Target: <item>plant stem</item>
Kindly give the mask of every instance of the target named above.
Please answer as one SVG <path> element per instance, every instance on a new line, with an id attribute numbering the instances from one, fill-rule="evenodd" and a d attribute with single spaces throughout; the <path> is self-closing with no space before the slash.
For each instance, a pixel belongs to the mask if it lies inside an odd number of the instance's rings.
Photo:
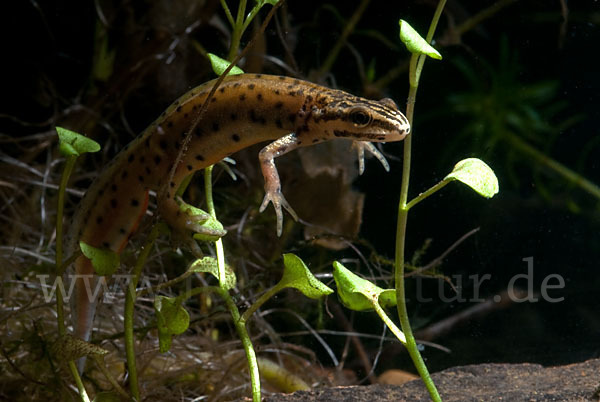
<path id="1" fill-rule="evenodd" d="M 275 285 L 275 286 L 266 291 L 263 295 L 250 306 L 242 315 L 241 320 L 247 322 L 254 313 L 268 300 L 272 297 L 278 292 L 283 289 L 283 286 L 279 286 Z"/>
<path id="2" fill-rule="evenodd" d="M 69 368 L 75 380 L 81 399 L 84 402 L 90 402 L 90 400 L 80 376 L 75 363 L 72 359 L 68 364 Z"/>
<path id="3" fill-rule="evenodd" d="M 97 355 L 94 359 L 98 367 L 105 377 L 110 383 L 113 387 L 121 396 L 127 400 L 130 400 L 131 398 L 127 393 L 120 385 L 113 376 L 107 368 L 103 358 Z"/>
<path id="4" fill-rule="evenodd" d="M 242 342 L 248 361 L 248 365 L 250 374 L 253 402 L 261 402 L 260 376 L 257 359 L 251 340 L 246 327 L 246 321 L 241 318 L 238 309 L 230 295 L 226 290 L 220 288 L 219 292 L 225 301 L 231 315 L 238 334 Z"/>
<path id="5" fill-rule="evenodd" d="M 66 160 L 65 166 L 62 174 L 59 188 L 58 197 L 56 228 L 56 251 L 55 255 L 56 269 L 56 275 L 61 281 L 65 270 L 69 264 L 63 262 L 63 223 L 65 195 L 67 184 L 73 170 L 77 157 L 75 156 L 69 156 Z M 66 329 L 64 317 L 64 295 L 62 291 L 62 286 L 57 286 L 56 295 L 57 295 L 56 306 L 58 332 L 60 337 L 66 336 Z M 82 401 L 89 402 L 89 398 L 76 366 L 75 362 L 71 360 L 68 363 L 69 369 L 76 383 Z M 68 262 L 75 259 L 70 258 Z"/>
<path id="6" fill-rule="evenodd" d="M 205 198 L 207 203 L 207 211 L 215 220 L 217 219 L 214 204 L 212 189 L 212 172 L 214 165 L 212 165 L 204 169 L 205 194 Z M 225 286 L 226 281 L 225 272 L 225 263 L 223 243 L 220 237 L 215 243 L 219 276 L 219 283 L 221 287 Z"/>
<path id="7" fill-rule="evenodd" d="M 600 199 L 600 187 L 579 174 L 558 162 L 529 144 L 518 136 L 507 132 L 506 137 L 512 146 L 536 160 L 536 162 L 550 168 L 569 182 L 581 188 L 588 193 L 598 199 Z"/>
<path id="8" fill-rule="evenodd" d="M 244 25 L 244 16 L 246 8 L 246 0 L 240 0 L 238 7 L 235 24 L 234 23 L 232 27 L 231 42 L 228 57 L 227 55 L 227 60 L 231 61 L 234 59 L 237 52 L 239 48 L 241 37 L 243 33 Z"/>
<path id="9" fill-rule="evenodd" d="M 404 334 L 394 323 L 388 316 L 383 309 L 377 300 L 372 304 L 376 312 L 396 337 L 405 345 L 407 341 Z"/>
<path id="10" fill-rule="evenodd" d="M 405 264 L 405 243 L 409 208 L 407 204 L 411 163 L 411 155 L 413 130 L 409 136 L 404 140 L 403 165 L 400 199 L 398 209 L 398 217 L 396 235 L 395 270 L 394 276 L 396 289 L 397 305 L 398 314 L 402 330 L 406 338 L 406 346 L 412 360 L 427 388 L 431 397 L 435 401 L 441 401 L 441 398 L 431 378 L 417 347 L 415 339 L 411 328 L 407 310 L 404 278 Z M 412 126 L 418 84 L 426 56 L 424 55 L 413 54 L 410 61 L 409 80 L 410 86 L 407 103 L 407 117 Z M 430 44 L 446 1 L 440 0 L 432 20 L 426 39 Z"/>
<path id="11" fill-rule="evenodd" d="M 148 238 L 138 258 L 134 267 L 126 296 L 124 311 L 124 332 L 126 355 L 131 395 L 135 401 L 141 401 L 137 371 L 133 330 L 134 330 L 133 320 L 134 314 L 134 308 L 136 297 L 136 288 L 140 278 L 142 270 L 150 252 L 153 244 L 159 233 L 158 225 L 154 225 Z"/>
<path id="12" fill-rule="evenodd" d="M 438 183 L 424 192 L 420 194 L 416 197 L 406 204 L 405 208 L 407 211 L 417 204 L 433 194 L 438 191 L 442 188 L 446 186 L 451 180 L 443 180 Z"/>

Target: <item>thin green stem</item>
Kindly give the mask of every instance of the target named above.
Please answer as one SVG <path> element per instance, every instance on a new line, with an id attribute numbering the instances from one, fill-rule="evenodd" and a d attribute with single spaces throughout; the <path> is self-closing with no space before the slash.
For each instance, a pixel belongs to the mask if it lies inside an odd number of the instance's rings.
<path id="1" fill-rule="evenodd" d="M 243 34 L 256 15 L 257 15 L 261 8 L 260 4 L 256 4 L 251 10 L 246 19 L 244 22 L 242 29 L 242 34 Z"/>
<path id="2" fill-rule="evenodd" d="M 58 197 L 56 229 L 56 274 L 61 280 L 64 273 L 70 262 L 74 261 L 75 256 L 63 263 L 63 223 L 65 196 L 67 184 L 73 170 L 77 157 L 75 156 L 69 156 L 66 160 L 65 166 L 62 174 L 59 188 Z M 56 291 L 57 296 L 56 307 L 58 332 L 61 337 L 66 335 L 66 329 L 64 315 L 64 295 L 62 291 L 62 287 L 58 286 Z M 68 366 L 77 386 L 82 401 L 89 402 L 89 398 L 74 361 L 69 361 Z"/>
<path id="3" fill-rule="evenodd" d="M 155 294 L 159 292 L 164 289 L 169 288 L 181 282 L 191 276 L 195 272 L 188 270 L 181 275 L 173 279 L 155 286 L 151 287 L 147 287 L 143 288 L 136 292 L 136 299 L 147 294 Z"/>
<path id="4" fill-rule="evenodd" d="M 96 355 L 94 359 L 98 367 L 105 377 L 110 383 L 117 392 L 127 400 L 131 399 L 130 395 L 123 389 L 110 372 L 106 367 L 103 357 Z"/>
<path id="5" fill-rule="evenodd" d="M 407 310 L 404 278 L 405 266 L 405 243 L 409 208 L 407 204 L 411 164 L 411 156 L 413 129 L 410 135 L 404 140 L 403 167 L 398 214 L 396 237 L 395 268 L 394 276 L 396 291 L 398 314 L 402 330 L 406 338 L 406 346 L 412 360 L 427 388 L 431 397 L 435 401 L 441 401 L 440 396 L 432 380 L 420 354 L 411 328 Z M 413 54 L 410 61 L 409 80 L 410 85 L 407 103 L 407 117 L 412 126 L 418 85 L 426 56 Z M 426 39 L 430 44 L 446 1 L 440 0 L 434 15 Z"/>
<path id="6" fill-rule="evenodd" d="M 187 300 L 195 296 L 200 294 L 213 292 L 221 295 L 221 288 L 217 286 L 207 286 L 201 287 L 194 288 L 183 293 L 177 296 L 177 304 L 183 304 Z"/>
<path id="7" fill-rule="evenodd" d="M 261 402 L 260 377 L 257 359 L 251 340 L 246 327 L 246 323 L 240 316 L 239 311 L 233 300 L 227 291 L 221 288 L 219 292 L 225 301 L 233 320 L 237 333 L 241 340 L 247 357 L 250 374 L 253 402 Z"/>
<path id="8" fill-rule="evenodd" d="M 124 311 L 124 333 L 126 354 L 130 388 L 131 393 L 134 400 L 140 401 L 140 394 L 137 370 L 136 361 L 134 339 L 134 325 L 133 321 L 134 315 L 134 307 L 136 299 L 136 288 L 140 278 L 142 270 L 148 257 L 152 247 L 159 233 L 159 225 L 154 225 L 148 238 L 144 245 L 133 269 L 126 297 Z"/>
<path id="9" fill-rule="evenodd" d="M 71 372 L 74 378 L 82 401 L 85 402 L 90 402 L 90 400 L 80 376 L 79 375 L 75 362 L 71 360 L 71 361 L 68 362 L 69 369 Z"/>
<path id="10" fill-rule="evenodd" d="M 600 187 L 579 174 L 558 162 L 529 144 L 517 135 L 510 133 L 506 133 L 506 137 L 513 147 L 533 158 L 538 163 L 551 169 L 561 176 L 569 182 L 581 188 L 588 193 L 600 200 Z"/>
<path id="11" fill-rule="evenodd" d="M 226 15 L 226 16 L 232 27 L 235 25 L 235 22 L 232 15 L 230 10 L 228 6 L 227 5 L 226 0 L 220 0 L 221 5 Z"/>
<path id="12" fill-rule="evenodd" d="M 282 290 L 284 286 L 275 285 L 275 286 L 266 291 L 261 297 L 257 300 L 243 313 L 241 318 L 244 322 L 248 322 L 248 321 L 253 314 L 267 301 L 277 293 Z"/>
<path id="13" fill-rule="evenodd" d="M 443 180 L 438 183 L 429 189 L 419 195 L 406 204 L 405 208 L 407 211 L 417 204 L 447 185 L 451 180 Z"/>
<path id="14" fill-rule="evenodd" d="M 228 53 L 227 60 L 232 61 L 235 57 L 240 45 L 241 35 L 242 37 L 244 26 L 244 19 L 246 7 L 246 0 L 240 0 L 238 7 L 235 23 L 233 24 L 232 29 L 230 48 Z"/>
<path id="15" fill-rule="evenodd" d="M 208 213 L 216 220 L 217 219 L 214 204 L 212 188 L 212 172 L 214 165 L 212 165 L 204 169 L 205 192 L 205 196 L 207 204 Z M 217 261 L 219 276 L 219 286 L 224 287 L 226 283 L 225 261 L 223 243 L 220 237 L 215 243 L 216 252 L 217 256 Z"/>
<path id="16" fill-rule="evenodd" d="M 398 328 L 385 312 L 377 300 L 372 304 L 376 312 L 396 337 L 405 345 L 407 341 L 405 336 L 403 332 Z"/>

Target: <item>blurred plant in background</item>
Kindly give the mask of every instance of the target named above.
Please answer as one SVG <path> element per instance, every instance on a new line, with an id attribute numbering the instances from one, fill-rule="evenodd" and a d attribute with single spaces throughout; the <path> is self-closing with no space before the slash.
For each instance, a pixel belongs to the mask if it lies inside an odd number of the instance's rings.
<path id="1" fill-rule="evenodd" d="M 456 155 L 458 147 L 462 147 L 467 142 L 475 147 L 472 152 L 477 153 L 494 151 L 498 154 L 503 154 L 506 162 L 505 169 L 513 186 L 518 187 L 523 184 L 519 168 L 525 163 L 533 173 L 535 186 L 541 196 L 546 199 L 552 199 L 559 188 L 563 193 L 566 181 L 571 187 L 587 192 L 600 201 L 600 188 L 596 185 L 570 168 L 565 166 L 550 156 L 556 146 L 560 136 L 568 129 L 583 120 L 585 116 L 579 113 L 568 115 L 567 102 L 559 97 L 560 82 L 556 80 L 546 80 L 524 83 L 521 76 L 523 70 L 518 61 L 518 55 L 509 48 L 508 40 L 504 37 L 501 41 L 499 58 L 497 64 L 480 59 L 475 63 L 460 56 L 453 59 L 453 64 L 462 74 L 468 86 L 465 91 L 452 93 L 447 96 L 448 114 L 453 120 L 465 121 L 454 140 L 445 151 L 449 154 Z M 598 145 L 598 141 L 593 140 L 585 147 L 588 151 L 579 153 L 578 165 L 582 166 L 589 154 L 589 150 Z M 566 205 L 573 210 L 580 210 L 574 200 L 569 198 Z M 551 182 L 540 175 L 543 170 L 552 176 Z M 560 179 L 554 180 L 557 175 Z"/>

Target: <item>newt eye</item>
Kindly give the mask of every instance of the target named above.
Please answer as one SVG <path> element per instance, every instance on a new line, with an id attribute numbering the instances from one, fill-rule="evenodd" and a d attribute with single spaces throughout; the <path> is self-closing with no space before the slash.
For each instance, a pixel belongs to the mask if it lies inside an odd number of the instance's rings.
<path id="1" fill-rule="evenodd" d="M 372 119 L 371 115 L 361 108 L 353 110 L 350 114 L 350 121 L 356 125 L 360 127 L 364 127 L 368 125 L 371 121 Z"/>

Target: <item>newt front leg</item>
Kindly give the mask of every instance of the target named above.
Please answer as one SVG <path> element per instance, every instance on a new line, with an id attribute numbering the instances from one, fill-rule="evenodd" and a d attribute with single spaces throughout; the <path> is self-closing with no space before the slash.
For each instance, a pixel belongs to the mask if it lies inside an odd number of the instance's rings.
<path id="1" fill-rule="evenodd" d="M 286 209 L 297 222 L 298 217 L 281 192 L 281 185 L 278 173 L 274 162 L 274 158 L 285 154 L 301 146 L 299 143 L 295 133 L 291 133 L 273 142 L 262 149 L 259 153 L 259 158 L 262 172 L 265 182 L 265 196 L 258 212 L 263 212 L 271 201 L 275 210 L 277 221 L 277 235 L 281 236 L 282 233 L 283 219 L 282 207 Z"/>

